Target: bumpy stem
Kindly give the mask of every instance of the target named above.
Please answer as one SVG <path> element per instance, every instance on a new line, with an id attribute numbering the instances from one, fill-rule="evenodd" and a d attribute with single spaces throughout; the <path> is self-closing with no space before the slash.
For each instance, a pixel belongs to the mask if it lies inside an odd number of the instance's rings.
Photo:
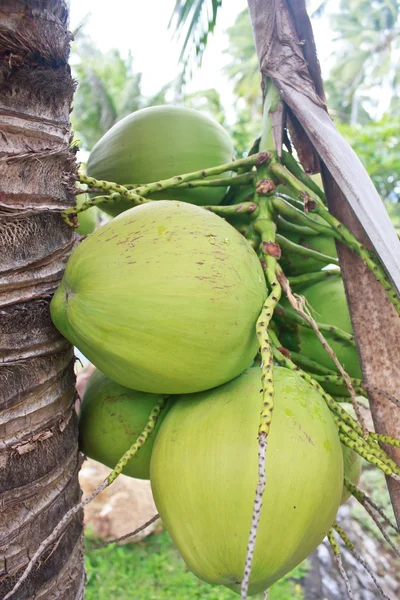
<path id="1" fill-rule="evenodd" d="M 377 444 L 369 435 L 367 439 L 364 438 L 364 431 L 358 422 L 324 390 L 316 380 L 308 373 L 301 369 L 280 351 L 281 345 L 274 331 L 270 330 L 269 334 L 272 346 L 273 354 L 276 361 L 283 366 L 299 373 L 300 376 L 319 392 L 333 414 L 339 429 L 340 426 L 339 436 L 342 442 L 357 453 L 366 460 L 379 468 L 387 475 L 391 477 L 396 481 L 400 481 L 400 469 Z M 353 436 L 354 432 L 358 436 Z"/>
<path id="2" fill-rule="evenodd" d="M 277 260 L 273 253 L 277 249 L 275 241 L 276 226 L 272 220 L 267 197 L 259 197 L 259 215 L 254 224 L 255 231 L 261 235 L 261 250 L 265 258 L 265 271 L 271 292 L 266 300 L 256 325 L 256 332 L 261 355 L 262 403 L 258 435 L 258 481 L 253 508 L 252 519 L 247 548 L 245 566 L 241 587 L 241 598 L 246 600 L 254 554 L 258 527 L 261 514 L 263 496 L 266 484 L 266 459 L 267 443 L 274 403 L 273 358 L 268 333 L 268 326 L 273 315 L 274 310 L 281 296 L 281 287 L 276 277 Z"/>
<path id="3" fill-rule="evenodd" d="M 336 238 L 354 251 L 364 262 L 384 288 L 389 299 L 400 315 L 400 297 L 386 276 L 383 268 L 374 254 L 366 249 L 348 229 L 329 212 L 319 197 L 311 190 L 293 175 L 282 165 L 278 163 L 273 163 L 270 167 L 270 171 L 277 181 L 281 182 L 290 187 L 296 195 L 304 201 L 306 212 L 310 211 L 314 212 L 324 219 L 330 226 Z"/>
<path id="4" fill-rule="evenodd" d="M 379 451 L 366 445 L 361 436 L 358 438 L 352 439 L 352 433 L 349 437 L 349 432 L 347 429 L 346 433 L 339 432 L 339 438 L 344 445 L 358 453 L 363 459 L 381 470 L 386 475 L 392 478 L 396 481 L 400 481 L 400 474 L 396 468 L 397 473 L 390 465 L 390 459 L 380 454 L 381 458 L 377 457 L 375 453 L 379 454 Z M 343 424 L 340 429 L 344 429 Z"/>
<path id="5" fill-rule="evenodd" d="M 286 309 L 280 304 L 279 304 L 275 313 L 278 316 L 283 318 L 286 322 L 290 322 L 295 323 L 301 326 L 309 329 L 312 328 L 311 324 L 298 313 L 294 310 Z M 325 324 L 317 323 L 318 327 L 321 332 L 329 333 L 337 339 L 341 340 L 352 346 L 356 346 L 355 345 L 354 337 L 346 332 L 337 327 Z"/>
<path id="6" fill-rule="evenodd" d="M 134 189 L 137 194 L 144 196 L 153 193 L 179 186 L 182 184 L 198 180 L 205 180 L 206 178 L 215 176 L 230 171 L 237 171 L 242 168 L 256 166 L 261 163 L 268 164 L 272 159 L 272 155 L 266 152 L 262 152 L 257 154 L 225 164 L 180 175 L 167 179 L 143 185 Z"/>
<path id="7" fill-rule="evenodd" d="M 363 507 L 367 513 L 373 521 L 380 532 L 382 536 L 391 548 L 397 557 L 400 558 L 400 552 L 388 534 L 385 530 L 382 524 L 372 509 L 367 503 Z"/>
<path id="8" fill-rule="evenodd" d="M 354 596 L 352 590 L 347 574 L 343 566 L 340 550 L 339 546 L 334 536 L 333 528 L 329 531 L 327 536 L 336 562 L 340 573 L 345 583 L 346 588 L 350 599 L 354 600 Z"/>
<path id="9" fill-rule="evenodd" d="M 112 539 L 100 544 L 91 547 L 91 550 L 95 550 L 104 548 L 113 544 L 119 543 L 140 533 L 146 529 L 160 518 L 159 514 L 157 513 L 150 519 L 134 530 L 117 538 Z"/>
<path id="10" fill-rule="evenodd" d="M 290 284 L 292 288 L 296 286 L 310 285 L 314 283 L 335 277 L 341 277 L 341 273 L 339 269 L 334 268 L 332 269 L 324 269 L 320 271 L 310 273 L 306 273 L 298 276 L 289 276 L 288 279 Z"/>
<path id="11" fill-rule="evenodd" d="M 345 380 L 338 374 L 332 374 L 330 375 L 313 375 L 314 379 L 317 380 L 324 388 L 324 384 L 335 385 L 339 387 L 346 386 Z M 354 378 L 350 378 L 351 383 L 354 390 L 358 396 L 367 397 L 367 393 L 365 389 L 361 386 L 362 380 Z"/>
<path id="12" fill-rule="evenodd" d="M 276 335 L 273 331 L 270 331 L 270 337 L 272 345 L 274 357 L 277 362 L 283 366 L 299 373 L 300 376 L 319 392 L 334 415 L 340 417 L 342 421 L 348 425 L 357 433 L 362 436 L 363 432 L 361 427 L 357 421 L 352 418 L 350 414 L 345 411 L 341 406 L 336 403 L 333 399 L 310 374 L 303 370 L 278 349 L 282 347 Z"/>
<path id="13" fill-rule="evenodd" d="M 319 262 L 325 265 L 332 264 L 339 265 L 338 258 L 329 256 L 291 241 L 280 234 L 277 234 L 276 238 L 281 248 L 285 250 L 289 253 L 296 254 Z"/>
<path id="14" fill-rule="evenodd" d="M 321 364 L 313 360 L 308 358 L 301 354 L 294 351 L 290 351 L 290 356 L 294 363 L 302 367 L 307 371 L 311 371 L 314 379 L 321 381 L 321 377 L 316 377 L 316 374 L 320 373 L 322 375 L 331 375 L 336 377 L 335 372 Z"/>
<path id="15" fill-rule="evenodd" d="M 303 183 L 311 190 L 319 196 L 324 203 L 326 203 L 325 199 L 325 195 L 323 191 L 315 182 L 315 181 L 304 172 L 300 165 L 293 156 L 293 155 L 288 152 L 284 151 L 282 153 L 282 163 L 299 181 Z"/>
<path id="16" fill-rule="evenodd" d="M 387 456 L 383 449 L 370 438 L 367 440 L 358 435 L 346 424 L 336 417 L 335 420 L 339 429 L 339 435 L 343 435 L 347 437 L 347 441 L 349 445 L 354 443 L 357 447 L 357 451 L 359 450 L 369 456 L 365 459 L 380 468 L 384 465 L 388 470 L 388 475 L 395 474 L 400 476 L 400 470 L 394 461 Z"/>
<path id="17" fill-rule="evenodd" d="M 282 216 L 292 223 L 297 224 L 298 226 L 310 228 L 317 233 L 331 237 L 334 237 L 334 233 L 331 228 L 317 220 L 304 213 L 304 207 L 300 202 L 296 201 L 297 207 L 289 202 L 289 197 L 276 191 L 274 196 L 270 199 L 275 213 Z"/>
<path id="18" fill-rule="evenodd" d="M 145 443 L 153 431 L 157 423 L 159 417 L 167 402 L 168 397 L 164 397 L 155 405 L 150 413 L 148 421 L 144 429 L 137 439 L 121 458 L 106 479 L 108 486 L 120 475 L 127 464 L 138 452 Z"/>
<path id="19" fill-rule="evenodd" d="M 253 171 L 253 172 L 237 175 L 234 177 L 229 177 L 217 179 L 209 180 L 196 180 L 180 184 L 178 185 L 179 189 L 185 188 L 208 187 L 232 187 L 252 184 L 257 174 Z"/>
<path id="20" fill-rule="evenodd" d="M 258 482 L 253 507 L 251 524 L 246 552 L 245 565 L 241 586 L 241 600 L 247 600 L 248 590 L 256 542 L 258 527 L 261 515 L 263 496 L 266 484 L 266 456 L 268 435 L 272 416 L 274 397 L 273 370 L 273 358 L 268 333 L 268 326 L 273 314 L 274 309 L 280 298 L 281 288 L 276 276 L 277 257 L 276 252 L 278 248 L 275 240 L 276 226 L 272 219 L 271 208 L 268 198 L 268 194 L 271 190 L 267 165 L 272 161 L 272 155 L 267 153 L 269 159 L 257 162 L 256 192 L 254 198 L 259 207 L 259 212 L 254 224 L 254 230 L 261 235 L 261 250 L 265 257 L 265 273 L 271 292 L 264 305 L 256 325 L 256 333 L 260 348 L 261 362 L 262 392 L 262 404 L 258 435 Z M 261 150 L 273 147 L 270 112 L 276 109 L 277 104 L 280 100 L 279 94 L 271 82 L 267 89 L 264 102 L 263 117 L 263 124 L 260 145 Z"/>
<path id="21" fill-rule="evenodd" d="M 301 236 L 313 237 L 318 236 L 318 232 L 311 228 L 306 226 L 296 224 L 285 219 L 285 218 L 278 214 L 275 219 L 277 226 L 279 232 L 289 232 Z"/>
<path id="22" fill-rule="evenodd" d="M 351 397 L 353 407 L 359 422 L 363 430 L 364 436 L 368 437 L 368 431 L 356 402 L 356 393 L 352 385 L 351 379 L 341 364 L 329 343 L 322 334 L 318 325 L 309 312 L 306 306 L 306 302 L 304 297 L 297 295 L 293 295 L 288 281 L 282 272 L 280 275 L 280 281 L 290 303 L 294 310 L 299 314 L 302 319 L 306 321 L 314 331 L 323 348 L 324 348 L 331 358 L 344 380 Z"/>
<path id="23" fill-rule="evenodd" d="M 164 180 L 136 186 L 132 189 L 122 185 L 102 180 L 98 180 L 80 173 L 79 178 L 80 183 L 86 184 L 91 189 L 110 192 L 107 198 L 101 197 L 96 199 L 92 198 L 87 200 L 80 208 L 74 207 L 66 209 L 62 214 L 64 221 L 69 225 L 75 227 L 76 225 L 72 217 L 77 214 L 102 202 L 114 202 L 120 199 L 132 201 L 132 206 L 136 206 L 152 200 L 144 198 L 149 194 L 191 183 L 195 181 L 199 185 L 205 185 L 209 183 L 204 181 L 206 178 L 216 176 L 231 171 L 237 171 L 244 168 L 251 168 L 258 164 L 267 163 L 272 160 L 272 154 L 265 152 L 253 155 L 246 158 L 230 162 L 225 164 L 180 175 Z M 254 179 L 254 174 L 245 174 L 237 176 L 242 178 L 240 182 L 235 182 L 242 184 Z M 226 178 L 226 185 L 231 185 L 231 178 Z"/>
<path id="24" fill-rule="evenodd" d="M 352 495 L 364 508 L 368 505 L 377 512 L 386 524 L 390 527 L 398 534 L 400 534 L 400 530 L 394 522 L 390 520 L 381 507 L 374 503 L 370 497 L 346 478 L 345 477 L 344 484 L 346 488 Z"/>
<path id="25" fill-rule="evenodd" d="M 348 549 L 369 574 L 374 583 L 382 597 L 386 600 L 391 600 L 390 597 L 385 594 L 376 577 L 371 567 L 366 562 L 358 553 L 355 549 L 355 547 L 343 529 L 335 522 L 333 525 L 333 529 L 337 532 L 344 543 L 346 548 Z"/>
<path id="26" fill-rule="evenodd" d="M 400 448 L 400 440 L 383 434 L 380 434 L 373 432 L 370 433 L 371 438 L 379 442 L 395 446 L 395 447 Z"/>
<path id="27" fill-rule="evenodd" d="M 234 216 L 236 215 L 245 214 L 252 215 L 252 217 L 256 216 L 258 212 L 258 205 L 254 202 L 243 202 L 239 204 L 228 205 L 204 206 L 204 210 L 205 209 L 218 215 L 224 217 Z"/>
<path id="28" fill-rule="evenodd" d="M 234 187 L 252 184 L 255 178 L 256 174 L 255 172 L 251 172 L 235 176 L 209 180 L 199 179 L 201 180 L 195 180 L 178 184 L 174 187 L 179 187 L 179 189 L 202 187 Z M 142 188 L 148 184 L 140 183 L 136 184 L 125 184 L 126 188 L 133 191 L 138 188 Z"/>
<path id="29" fill-rule="evenodd" d="M 81 183 L 85 183 L 91 188 L 107 192 L 112 192 L 106 195 L 97 196 L 93 198 L 89 198 L 79 207 L 77 206 L 66 209 L 60 214 L 66 224 L 72 227 L 76 227 L 77 225 L 74 218 L 76 215 L 104 202 L 110 204 L 116 202 L 121 199 L 132 201 L 132 206 L 137 206 L 151 201 L 129 190 L 123 186 L 110 182 L 95 179 L 82 174 L 79 177 Z"/>
<path id="30" fill-rule="evenodd" d="M 154 429 L 160 414 L 167 402 L 167 397 L 160 400 L 154 407 L 150 413 L 148 422 L 144 429 L 130 449 L 125 453 L 108 477 L 93 491 L 91 495 L 68 510 L 53 531 L 40 545 L 31 558 L 25 570 L 15 584 L 11 591 L 7 593 L 3 600 L 7 600 L 13 596 L 27 578 L 40 557 L 43 553 L 51 544 L 55 543 L 71 518 L 94 499 L 98 494 L 109 486 L 118 476 L 128 461 L 136 455 Z"/>

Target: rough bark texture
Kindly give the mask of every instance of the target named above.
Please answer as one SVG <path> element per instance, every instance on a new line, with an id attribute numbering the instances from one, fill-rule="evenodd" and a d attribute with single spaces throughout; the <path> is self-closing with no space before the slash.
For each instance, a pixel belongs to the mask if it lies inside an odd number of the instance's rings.
<path id="1" fill-rule="evenodd" d="M 400 369 L 400 318 L 393 306 L 387 298 L 385 291 L 359 257 L 345 246 L 338 243 L 337 246 L 344 283 L 364 379 L 368 386 L 369 402 L 376 431 L 400 440 L 400 410 L 386 396 L 399 397 Z M 360 223 L 327 170 L 323 168 L 324 185 L 326 192 L 330 211 L 343 223 L 368 247 L 370 243 Z M 397 522 L 400 528 L 400 483 L 388 478 L 388 486 Z M 400 465 L 400 449 L 386 445 L 385 449 L 394 461 Z"/>
<path id="2" fill-rule="evenodd" d="M 72 346 L 55 330 L 50 320 L 49 303 L 61 277 L 73 242 L 73 232 L 62 222 L 60 211 L 73 203 L 74 157 L 69 149 L 70 135 L 69 115 L 74 87 L 68 65 L 69 46 L 68 11 L 64 2 L 55 0 L 0 0 L 0 507 L 0 599 L 13 587 L 39 545 L 51 532 L 68 509 L 81 498 L 77 475 L 80 463 L 77 445 L 77 426 L 73 405 L 75 395 Z M 19 600 L 30 598 L 47 600 L 83 598 L 84 578 L 82 543 L 82 515 L 78 515 L 66 528 L 55 545 L 48 549 L 23 585 L 13 597 Z"/>

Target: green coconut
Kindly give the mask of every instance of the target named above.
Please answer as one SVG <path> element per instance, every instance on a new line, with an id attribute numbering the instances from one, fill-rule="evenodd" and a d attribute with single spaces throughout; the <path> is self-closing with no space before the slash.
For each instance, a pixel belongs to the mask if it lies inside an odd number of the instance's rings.
<path id="1" fill-rule="evenodd" d="M 227 163 L 233 159 L 234 149 L 229 134 L 214 120 L 201 112 L 187 108 L 175 106 L 158 106 L 139 110 L 129 115 L 114 125 L 97 143 L 90 154 L 87 166 L 87 175 L 121 184 L 148 183 L 199 170 Z M 200 205 L 214 205 L 220 203 L 226 191 L 225 186 L 193 189 L 171 189 L 152 196 L 152 198 L 173 199 Z M 113 217 L 133 205 L 126 201 L 121 201 L 112 205 L 102 204 L 102 209 Z"/>
<path id="2" fill-rule="evenodd" d="M 93 232 L 96 228 L 99 222 L 100 218 L 100 210 L 95 206 L 85 211 L 78 214 L 78 219 L 79 227 L 75 230 L 78 234 L 83 235 L 87 235 Z M 86 194 L 80 194 L 76 196 L 76 203 L 77 207 L 81 207 L 83 203 L 88 197 Z"/>
<path id="3" fill-rule="evenodd" d="M 308 306 L 317 323 L 333 326 L 338 328 L 349 334 L 353 334 L 342 278 L 336 277 L 318 282 L 302 288 L 297 291 L 306 298 Z M 298 352 L 328 368 L 337 371 L 335 364 L 318 339 L 314 331 L 310 328 L 295 325 L 283 324 L 281 342 L 289 349 Z M 324 331 L 323 334 L 332 348 L 343 367 L 351 377 L 361 378 L 361 369 L 356 348 L 350 343 L 336 337 L 334 333 Z M 336 395 L 340 395 L 338 386 L 330 386 L 329 390 Z M 290 308 L 290 303 L 286 299 L 281 302 L 285 307 Z"/>
<path id="4" fill-rule="evenodd" d="M 344 477 L 352 483 L 357 486 L 359 482 L 361 475 L 362 468 L 361 459 L 359 455 L 354 451 L 350 448 L 342 444 L 342 448 L 344 468 Z M 341 505 L 345 502 L 351 497 L 351 493 L 347 489 L 344 485 L 342 494 Z"/>
<path id="5" fill-rule="evenodd" d="M 163 396 L 135 391 L 120 385 L 108 378 L 97 369 L 91 376 L 86 386 L 80 407 L 79 416 L 79 439 L 81 451 L 89 457 L 113 469 L 118 461 L 131 446 L 145 428 L 151 411 Z M 153 432 L 136 456 L 131 459 L 123 471 L 125 475 L 141 479 L 149 479 L 150 460 L 153 445 L 157 432 L 166 413 L 167 406 L 161 414 Z"/>
<path id="6" fill-rule="evenodd" d="M 164 524 L 189 568 L 201 579 L 212 584 L 221 584 L 239 593 L 243 573 L 255 491 L 257 484 L 257 435 L 260 412 L 261 370 L 252 368 L 234 380 L 214 390 L 178 398 L 168 413 L 156 438 L 151 459 L 150 478 L 155 502 Z M 332 525 L 341 499 L 343 483 L 343 459 L 337 429 L 332 416 L 320 394 L 296 373 L 280 367 L 274 367 L 275 405 L 267 450 L 266 485 L 249 590 L 250 596 L 263 591 L 305 559 L 320 543 Z"/>
<path id="7" fill-rule="evenodd" d="M 282 255 L 280 263 L 286 275 L 296 275 L 313 272 L 321 269 L 327 264 L 309 257 L 300 255 L 286 249 L 282 247 Z M 309 236 L 300 235 L 291 232 L 283 231 L 282 234 L 290 241 L 304 247 L 318 252 L 332 258 L 337 258 L 335 242 L 333 237 L 323 235 Z"/>
<path id="8" fill-rule="evenodd" d="M 125 212 L 87 237 L 73 253 L 69 261 L 62 281 L 51 303 L 51 313 L 54 324 L 89 360 L 107 376 L 126 387 L 152 393 L 174 394 L 195 392 L 211 388 L 231 380 L 246 369 L 258 351 L 255 324 L 266 296 L 265 278 L 257 256 L 244 237 L 220 217 L 194 205 L 169 201 L 161 201 L 143 205 Z"/>

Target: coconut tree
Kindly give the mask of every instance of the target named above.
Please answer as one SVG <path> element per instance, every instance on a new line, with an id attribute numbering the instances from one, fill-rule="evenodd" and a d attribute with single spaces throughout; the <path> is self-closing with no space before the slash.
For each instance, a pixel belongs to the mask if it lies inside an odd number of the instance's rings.
<path id="1" fill-rule="evenodd" d="M 77 423 L 73 408 L 75 396 L 74 358 L 72 346 L 56 331 L 50 320 L 49 301 L 60 279 L 74 242 L 72 230 L 63 223 L 59 212 L 74 203 L 75 159 L 71 149 L 69 116 L 74 88 L 68 63 L 70 36 L 68 29 L 68 9 L 64 0 L 4 0 L 1 4 L 0 40 L 0 145 L 0 291 L 0 466 L 0 549 L 1 560 L 0 597 L 5 598 L 28 564 L 32 556 L 68 509 L 77 503 L 81 494 L 78 483 L 79 458 L 77 442 Z M 85 580 L 82 547 L 82 513 L 77 513 L 25 580 L 13 598 L 82 599 Z"/>

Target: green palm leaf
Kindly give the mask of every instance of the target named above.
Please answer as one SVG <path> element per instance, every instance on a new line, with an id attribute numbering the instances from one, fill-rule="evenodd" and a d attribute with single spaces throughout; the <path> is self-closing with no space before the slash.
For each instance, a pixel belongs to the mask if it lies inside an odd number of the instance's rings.
<path id="1" fill-rule="evenodd" d="M 179 39 L 183 39 L 182 49 L 179 57 L 183 67 L 183 74 L 185 75 L 188 69 L 192 69 L 194 64 L 200 65 L 209 36 L 214 30 L 216 22 L 218 10 L 222 4 L 222 0 L 177 0 L 169 24 L 169 28 L 174 27 Z"/>

